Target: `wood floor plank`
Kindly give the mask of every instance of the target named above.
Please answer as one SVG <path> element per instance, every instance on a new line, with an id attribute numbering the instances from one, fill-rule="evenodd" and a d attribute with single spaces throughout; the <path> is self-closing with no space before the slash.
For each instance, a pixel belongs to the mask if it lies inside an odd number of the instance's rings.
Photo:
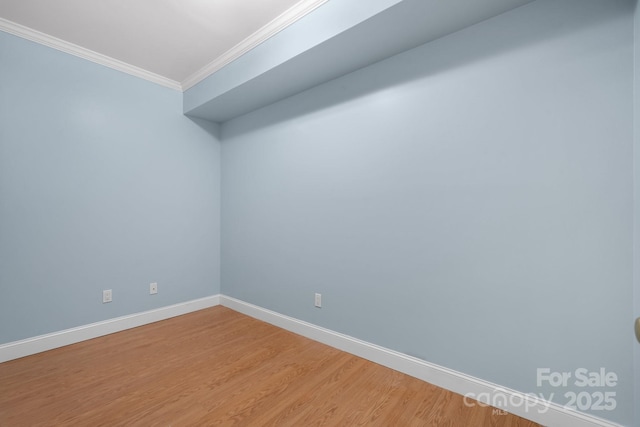
<path id="1" fill-rule="evenodd" d="M 501 414 L 489 407 L 464 405 L 463 397 L 398 372 L 218 306 L 137 328 L 0 364 L 0 426 L 359 426 L 460 426 L 533 427 L 537 424 L 509 414 Z"/>

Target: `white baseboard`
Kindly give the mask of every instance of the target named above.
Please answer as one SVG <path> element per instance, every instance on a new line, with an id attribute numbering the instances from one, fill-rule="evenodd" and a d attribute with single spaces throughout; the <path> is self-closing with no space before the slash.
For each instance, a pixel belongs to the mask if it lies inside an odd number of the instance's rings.
<path id="1" fill-rule="evenodd" d="M 143 312 L 120 317 L 10 343 L 0 345 L 0 363 L 151 323 L 221 304 L 231 309 L 341 350 L 409 375 L 464 396 L 471 396 L 478 399 L 464 398 L 469 404 L 490 405 L 546 426 L 579 427 L 620 427 L 619 425 L 597 417 L 575 411 L 554 403 L 547 401 L 504 387 L 392 350 L 327 329 L 224 295 L 216 295 Z"/>
<path id="2" fill-rule="evenodd" d="M 220 304 L 220 295 L 215 295 L 152 310 L 107 320 L 48 334 L 0 345 L 0 363 L 83 341 L 166 319 Z"/>
<path id="3" fill-rule="evenodd" d="M 260 320 L 371 361 L 417 378 L 461 395 L 477 397 L 480 402 L 470 398 L 464 398 L 469 404 L 490 405 L 546 426 L 579 427 L 620 427 L 619 425 L 600 418 L 566 408 L 560 405 L 485 381 L 411 356 L 370 343 L 250 304 L 234 298 L 221 295 L 220 300 L 221 305 Z"/>

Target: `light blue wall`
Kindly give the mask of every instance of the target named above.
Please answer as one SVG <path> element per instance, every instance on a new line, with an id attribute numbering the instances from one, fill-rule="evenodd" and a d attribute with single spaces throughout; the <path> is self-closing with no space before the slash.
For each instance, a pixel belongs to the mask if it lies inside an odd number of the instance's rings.
<path id="1" fill-rule="evenodd" d="M 219 207 L 220 151 L 216 124 L 195 122 L 183 116 L 181 93 L 0 32 L 0 344 L 219 293 Z M 113 289 L 113 303 L 102 304 L 102 289 Z M 149 282 L 159 283 L 159 295 L 148 295 Z"/>
<path id="2" fill-rule="evenodd" d="M 585 389 L 536 387 L 536 368 L 564 371 L 608 369 L 619 376 L 616 411 L 593 411 L 595 415 L 630 425 L 633 414 L 633 363 L 628 321 L 632 318 L 633 135 L 632 96 L 633 72 L 633 0 L 542 0 L 384 61 L 222 125 L 222 290 L 225 294 L 523 392 L 555 394 L 553 401 L 566 405 L 565 391 Z M 313 308 L 313 292 L 323 293 L 323 309 Z"/>

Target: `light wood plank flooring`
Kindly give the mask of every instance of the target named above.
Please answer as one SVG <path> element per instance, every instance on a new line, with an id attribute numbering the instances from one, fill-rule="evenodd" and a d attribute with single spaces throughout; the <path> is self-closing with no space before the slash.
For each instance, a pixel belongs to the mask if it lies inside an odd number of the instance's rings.
<path id="1" fill-rule="evenodd" d="M 462 397 L 419 380 L 218 306 L 160 322 L 0 364 L 0 426 L 322 426 L 513 426 L 532 427 L 536 424 L 512 415 L 495 414 L 491 407 L 466 407 Z"/>

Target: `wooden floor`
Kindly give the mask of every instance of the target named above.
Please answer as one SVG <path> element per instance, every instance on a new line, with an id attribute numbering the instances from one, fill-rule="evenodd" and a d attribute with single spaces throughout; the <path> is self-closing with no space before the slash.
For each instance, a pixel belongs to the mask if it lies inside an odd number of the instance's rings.
<path id="1" fill-rule="evenodd" d="M 498 414 L 489 407 L 465 406 L 462 397 L 400 373 L 218 306 L 213 308 L 0 364 L 0 426 L 233 426 L 472 426 L 536 426 L 536 424 L 509 414 Z"/>

